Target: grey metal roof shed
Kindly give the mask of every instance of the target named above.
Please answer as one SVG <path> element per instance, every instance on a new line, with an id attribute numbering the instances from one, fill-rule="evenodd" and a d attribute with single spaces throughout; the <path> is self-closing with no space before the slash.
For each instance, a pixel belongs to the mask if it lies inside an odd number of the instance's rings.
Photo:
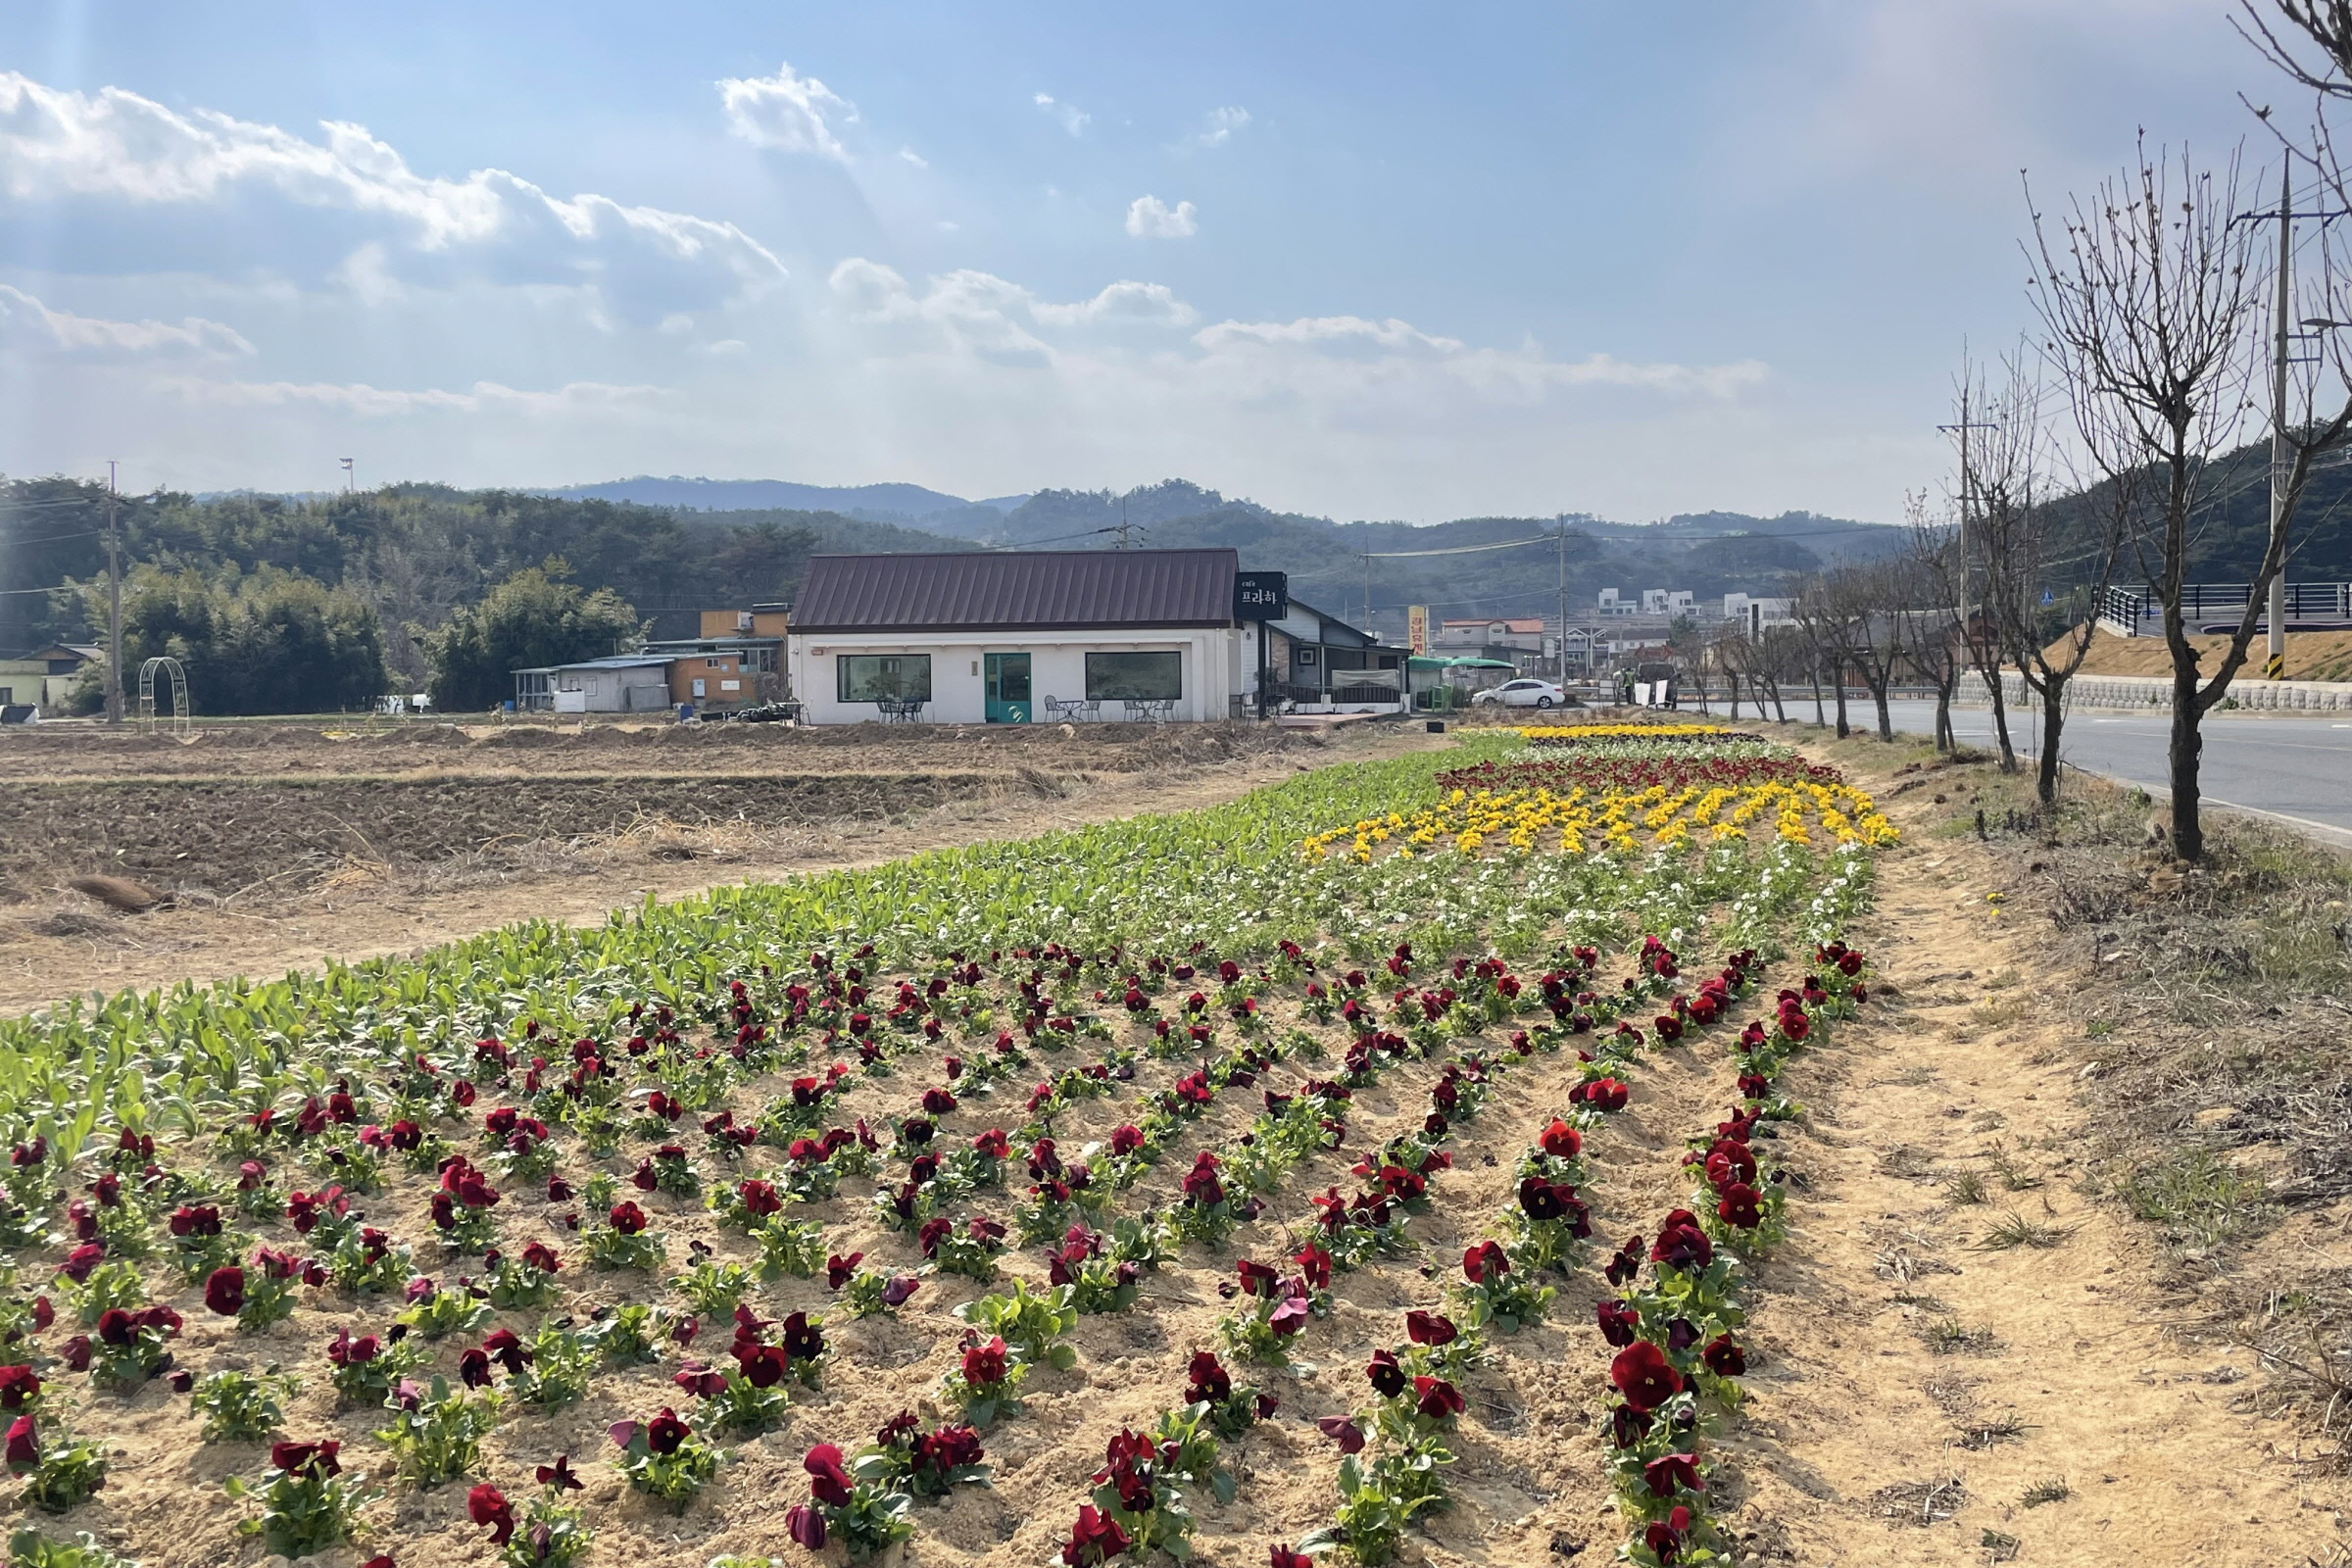
<path id="1" fill-rule="evenodd" d="M 1076 630 L 1120 627 L 1220 627 L 1232 625 L 1234 586 L 1239 567 L 1235 549 L 962 552 L 931 554 L 823 555 L 812 557 L 789 627 L 794 635 L 895 631 Z"/>

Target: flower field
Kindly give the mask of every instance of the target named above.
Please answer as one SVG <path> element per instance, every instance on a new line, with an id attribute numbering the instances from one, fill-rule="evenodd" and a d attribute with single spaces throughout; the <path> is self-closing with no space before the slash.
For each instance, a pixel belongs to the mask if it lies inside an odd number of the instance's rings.
<path id="1" fill-rule="evenodd" d="M 539 924 L 313 976 L 97 1000 L 0 1025 L 0 1233 L 14 1269 L 0 1311 L 0 1411 L 24 1510 L 11 1560 L 71 1568 L 319 1557 L 341 1565 L 907 1562 L 1093 1564 L 1165 1556 L 1255 1565 L 1487 1556 L 1486 1531 L 1582 1490 L 1614 1492 L 1625 1557 L 1650 1565 L 1727 1560 L 1709 1482 L 1748 1366 L 1749 1275 L 1798 1201 L 1774 1152 L 1785 1063 L 1863 1015 L 1872 974 L 1845 939 L 1894 827 L 1838 774 L 1749 739 L 1679 726 L 1585 726 L 1565 754 L 1539 732 L 1469 735 L 1455 749 L 1306 772 L 1229 804 L 627 909 L 594 930 Z M 1715 1106 L 1658 1153 L 1622 1132 L 1665 1071 Z M 1594 1161 L 1667 1160 L 1682 1200 L 1656 1212 L 1609 1211 Z"/>

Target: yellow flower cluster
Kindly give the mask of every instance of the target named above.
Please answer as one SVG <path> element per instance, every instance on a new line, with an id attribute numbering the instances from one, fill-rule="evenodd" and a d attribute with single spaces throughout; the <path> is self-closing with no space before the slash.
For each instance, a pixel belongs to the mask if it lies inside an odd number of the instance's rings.
<path id="1" fill-rule="evenodd" d="M 1533 740 L 1622 738 L 1638 739 L 1690 737 L 1728 733 L 1728 725 L 1689 723 L 1595 723 L 1591 724 L 1521 727 L 1518 732 L 1522 737 Z"/>
<path id="2" fill-rule="evenodd" d="M 1637 855 L 1645 843 L 1663 849 L 1685 849 L 1696 835 L 1710 842 L 1749 837 L 1750 824 L 1768 819 L 1778 840 L 1810 846 L 1818 834 L 1837 844 L 1889 845 L 1900 835 L 1866 795 L 1843 784 L 1776 781 L 1746 786 L 1655 785 L 1638 792 L 1574 789 L 1562 794 L 1540 788 L 1494 792 L 1451 791 L 1437 807 L 1411 814 L 1392 813 L 1310 836 L 1301 846 L 1305 858 L 1320 860 L 1336 854 L 1367 863 L 1384 845 L 1402 858 L 1447 848 L 1474 858 L 1491 850 L 1580 855 L 1595 850 Z"/>

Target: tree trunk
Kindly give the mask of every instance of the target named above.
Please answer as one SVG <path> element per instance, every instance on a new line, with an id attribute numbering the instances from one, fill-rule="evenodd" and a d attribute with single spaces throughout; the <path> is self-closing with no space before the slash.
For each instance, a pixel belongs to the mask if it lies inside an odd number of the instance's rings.
<path id="1" fill-rule="evenodd" d="M 2018 764 L 2007 720 L 2004 689 L 2000 664 L 1996 659 L 1990 673 L 1986 678 L 1999 757 L 1999 769 L 2005 773 L 2015 773 Z"/>
<path id="2" fill-rule="evenodd" d="M 1887 693 L 1887 684 L 1884 681 L 1871 687 L 1877 717 L 1880 737 L 1883 742 L 1890 743 L 1893 738 Z"/>
<path id="3" fill-rule="evenodd" d="M 1935 723 L 1936 749 L 1940 754 L 1948 754 L 1957 748 L 1952 731 L 1951 710 L 1952 682 L 1945 682 L 1938 685 Z"/>
<path id="4" fill-rule="evenodd" d="M 1765 689 L 1771 700 L 1776 712 L 1778 721 L 1784 724 L 1788 722 L 1781 688 L 1777 678 L 1765 682 Z"/>
<path id="5" fill-rule="evenodd" d="M 2042 697 L 2042 725 L 2036 783 L 2037 800 L 2044 806 L 2054 806 L 2058 798 L 2060 779 L 2060 741 L 2063 722 L 2063 693 L 2067 676 L 2044 671 Z"/>
<path id="6" fill-rule="evenodd" d="M 1740 675 L 1736 670 L 1730 674 L 1730 687 L 1728 720 L 1736 722 L 1740 715 Z"/>
<path id="7" fill-rule="evenodd" d="M 1826 726 L 1827 721 L 1824 707 L 1824 699 L 1819 667 L 1816 661 L 1811 669 L 1811 690 L 1816 710 L 1815 723 L 1817 728 Z"/>
<path id="8" fill-rule="evenodd" d="M 2172 842 L 2175 854 L 2180 860 L 2193 862 L 2201 859 L 2203 845 L 2200 814 L 2201 713 L 2197 706 L 2198 680 L 2193 662 L 2185 670 L 2176 665 L 2170 747 L 2170 778 L 2172 793 Z"/>
<path id="9" fill-rule="evenodd" d="M 1850 738 L 1851 732 L 1848 716 L 1846 690 L 1842 661 L 1836 661 L 1833 664 L 1832 676 L 1835 695 L 1837 716 L 1836 729 L 1838 739 Z"/>

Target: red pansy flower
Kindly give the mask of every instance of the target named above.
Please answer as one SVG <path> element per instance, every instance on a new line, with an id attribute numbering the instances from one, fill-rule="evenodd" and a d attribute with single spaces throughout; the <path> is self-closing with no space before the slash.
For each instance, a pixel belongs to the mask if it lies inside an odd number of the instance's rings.
<path id="1" fill-rule="evenodd" d="M 1612 1361 L 1610 1377 L 1629 1405 L 1642 1412 L 1654 1410 L 1682 1390 L 1683 1380 L 1659 1347 L 1646 1341 L 1638 1341 L 1620 1351 Z"/>

